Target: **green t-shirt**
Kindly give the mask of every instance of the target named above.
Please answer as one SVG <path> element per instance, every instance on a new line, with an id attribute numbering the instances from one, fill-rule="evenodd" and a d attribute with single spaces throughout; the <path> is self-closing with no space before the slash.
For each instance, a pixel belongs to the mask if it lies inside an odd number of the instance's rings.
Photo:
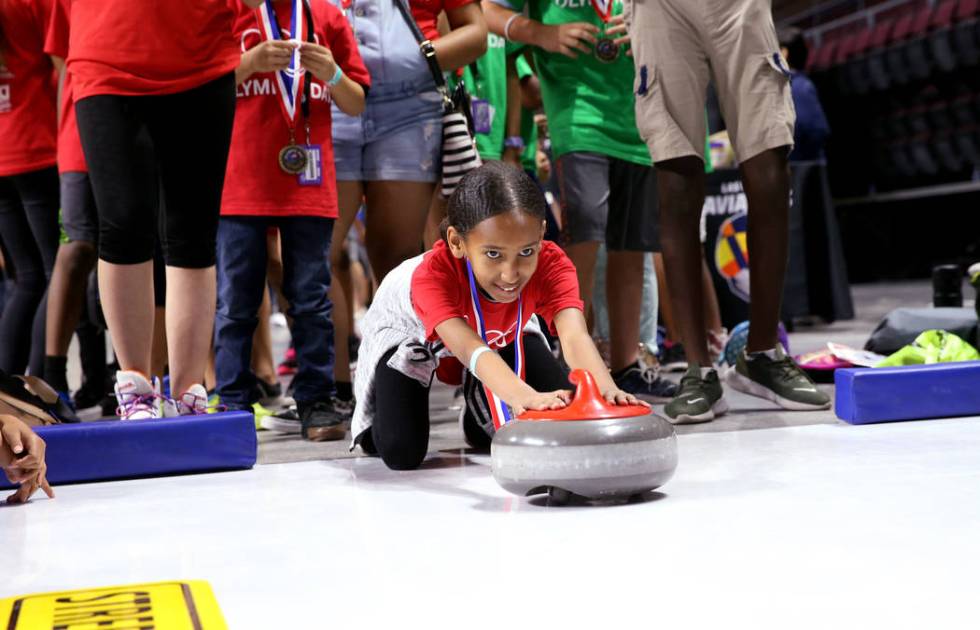
<path id="1" fill-rule="evenodd" d="M 464 69 L 463 79 L 471 98 L 485 101 L 489 109 L 490 128 L 489 133 L 483 133 L 478 130 L 475 136 L 478 152 L 483 160 L 500 160 L 502 156 L 504 138 L 506 130 L 507 88 L 507 77 L 505 39 L 490 32 L 488 39 L 486 53 Z M 475 110 L 481 105 L 473 105 Z"/>
<path id="2" fill-rule="evenodd" d="M 647 148 L 637 131 L 634 106 L 634 61 L 621 46 L 617 59 L 606 64 L 590 53 L 581 53 L 574 59 L 534 47 L 535 64 L 542 90 L 542 94 L 555 158 L 572 151 L 590 151 L 648 166 L 651 162 Z M 507 0 L 515 11 L 521 11 L 527 3 L 529 17 L 546 25 L 553 25 L 572 22 L 587 22 L 602 27 L 603 23 L 588 0 Z M 622 13 L 622 2 L 615 1 L 613 15 Z"/>
<path id="3" fill-rule="evenodd" d="M 522 166 L 526 170 L 537 171 L 536 159 L 538 138 L 538 130 L 534 120 L 534 111 L 522 107 L 521 114 L 520 133 L 525 143 L 525 149 L 521 157 Z M 515 61 L 517 76 L 521 80 L 534 75 L 530 65 L 520 52 L 523 47 L 519 45 L 515 46 L 508 43 L 507 51 L 509 56 L 514 51 L 518 51 Z"/>

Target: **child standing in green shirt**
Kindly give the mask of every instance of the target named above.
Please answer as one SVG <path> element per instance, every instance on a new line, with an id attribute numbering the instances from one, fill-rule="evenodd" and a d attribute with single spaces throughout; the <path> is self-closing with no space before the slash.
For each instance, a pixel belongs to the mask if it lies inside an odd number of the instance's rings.
<path id="1" fill-rule="evenodd" d="M 611 0 L 594 0 L 590 3 L 565 0 L 483 0 L 483 6 L 489 29 L 506 39 L 535 46 L 534 59 L 548 120 L 563 212 L 562 227 L 566 250 L 577 269 L 582 299 L 591 304 L 595 262 L 600 243 L 605 243 L 609 252 L 607 275 L 611 346 L 610 365 L 617 387 L 655 402 L 667 401 L 677 388 L 657 375 L 654 367 L 641 364 L 637 358 L 644 255 L 660 250 L 656 182 L 648 150 L 637 130 L 634 109 L 634 67 L 620 39 L 609 31 L 622 23 L 622 4 Z"/>

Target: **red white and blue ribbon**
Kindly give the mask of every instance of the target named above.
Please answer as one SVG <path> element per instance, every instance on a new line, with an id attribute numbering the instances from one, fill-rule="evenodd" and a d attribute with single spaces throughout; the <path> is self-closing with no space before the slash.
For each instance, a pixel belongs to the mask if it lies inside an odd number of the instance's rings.
<path id="1" fill-rule="evenodd" d="M 595 11 L 604 24 L 611 18 L 613 8 L 614 0 L 591 0 L 591 3 Z"/>
<path id="2" fill-rule="evenodd" d="M 485 322 L 482 312 L 477 286 L 470 261 L 466 261 L 472 304 L 475 317 L 476 331 L 489 346 Z M 523 317 L 522 296 L 519 295 L 517 305 L 518 312 L 515 333 L 515 347 L 514 370 L 518 377 L 523 379 L 524 375 L 523 326 Z M 495 429 L 498 429 L 512 419 L 509 407 L 484 384 L 484 389 L 488 400 Z"/>
<path id="3" fill-rule="evenodd" d="M 258 22 L 264 39 L 269 41 L 282 40 L 291 41 L 297 44 L 288 68 L 275 72 L 279 96 L 279 100 L 288 124 L 291 129 L 295 127 L 302 85 L 305 73 L 300 64 L 300 54 L 298 44 L 305 41 L 305 29 L 311 25 L 304 25 L 304 17 L 303 0 L 292 0 L 292 15 L 290 23 L 290 39 L 286 39 L 282 35 L 271 0 L 266 0 L 259 8 Z"/>

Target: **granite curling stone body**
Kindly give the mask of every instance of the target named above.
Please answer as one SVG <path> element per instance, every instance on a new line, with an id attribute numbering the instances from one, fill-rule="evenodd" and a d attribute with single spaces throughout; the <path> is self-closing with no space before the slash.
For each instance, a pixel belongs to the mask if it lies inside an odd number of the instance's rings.
<path id="1" fill-rule="evenodd" d="M 554 498 L 565 499 L 571 494 L 591 499 L 601 499 L 633 496 L 658 488 L 670 479 L 677 467 L 677 445 L 673 427 L 646 407 L 610 405 L 603 399 L 591 374 L 583 370 L 574 370 L 569 379 L 577 387 L 571 404 L 561 410 L 529 411 L 497 430 L 491 445 L 492 473 L 496 481 L 507 490 L 522 497 L 549 492 Z"/>

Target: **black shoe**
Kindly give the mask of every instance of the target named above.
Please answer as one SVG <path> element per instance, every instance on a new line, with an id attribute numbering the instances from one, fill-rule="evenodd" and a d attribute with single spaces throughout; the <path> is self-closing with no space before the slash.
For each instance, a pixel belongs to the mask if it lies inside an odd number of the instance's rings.
<path id="1" fill-rule="evenodd" d="M 264 406 L 269 406 L 278 402 L 282 397 L 282 386 L 278 381 L 274 383 L 269 383 L 260 378 L 255 378 L 256 386 L 255 384 L 256 395 L 259 403 Z"/>
<path id="2" fill-rule="evenodd" d="M 301 424 L 301 432 L 304 439 L 315 442 L 326 441 L 334 441 L 343 439 L 346 435 L 347 427 L 343 416 L 335 410 L 330 402 L 319 401 L 312 403 L 297 403 Z"/>
<path id="3" fill-rule="evenodd" d="M 685 372 L 688 368 L 688 362 L 683 345 L 678 342 L 669 344 L 665 343 L 660 347 L 659 360 L 661 368 L 664 372 Z"/>
<path id="4" fill-rule="evenodd" d="M 76 391 L 73 397 L 74 407 L 78 410 L 89 409 L 100 405 L 106 393 L 101 386 L 97 387 L 86 381 L 80 389 Z"/>

